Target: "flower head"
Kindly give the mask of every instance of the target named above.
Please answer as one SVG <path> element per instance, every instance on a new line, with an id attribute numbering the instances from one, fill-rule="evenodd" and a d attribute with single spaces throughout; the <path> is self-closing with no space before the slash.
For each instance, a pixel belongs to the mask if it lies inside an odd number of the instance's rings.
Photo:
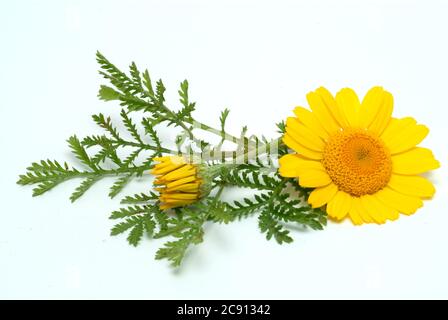
<path id="1" fill-rule="evenodd" d="M 188 205 L 193 203 L 200 199 L 203 194 L 201 189 L 203 182 L 199 173 L 200 169 L 198 165 L 188 163 L 184 157 L 178 156 L 166 156 L 162 157 L 154 158 L 154 160 L 160 162 L 154 166 L 151 173 L 157 176 L 153 184 L 159 186 L 155 189 L 159 192 L 160 206 L 162 210 Z"/>
<path id="2" fill-rule="evenodd" d="M 283 156 L 280 160 L 280 174 L 285 177 L 296 177 L 302 187 L 316 188 L 310 194 L 308 201 L 314 208 L 325 206 L 329 216 L 339 221 L 349 216 L 354 224 L 371 223 L 381 224 L 399 218 L 399 213 L 412 214 L 423 205 L 423 199 L 431 198 L 436 193 L 431 181 L 419 175 L 440 166 L 430 150 L 416 146 L 425 138 L 429 131 L 427 127 L 420 125 L 412 118 L 392 118 L 393 104 L 393 96 L 381 87 L 374 87 L 367 94 L 361 103 L 353 90 L 346 88 L 341 90 L 334 98 L 324 87 L 308 94 L 307 98 L 311 111 L 299 106 L 294 111 L 296 117 L 287 118 L 286 131 L 283 142 L 297 153 Z"/>

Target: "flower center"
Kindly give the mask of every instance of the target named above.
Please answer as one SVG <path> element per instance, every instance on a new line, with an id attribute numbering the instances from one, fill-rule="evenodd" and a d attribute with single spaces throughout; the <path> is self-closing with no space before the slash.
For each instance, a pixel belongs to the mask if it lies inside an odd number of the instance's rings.
<path id="1" fill-rule="evenodd" d="M 364 130 L 345 130 L 332 135 L 326 145 L 324 151 L 322 163 L 333 182 L 343 191 L 353 196 L 360 196 L 368 194 L 373 194 L 382 189 L 387 185 L 391 177 L 392 169 L 392 164 L 390 152 L 379 138 Z"/>

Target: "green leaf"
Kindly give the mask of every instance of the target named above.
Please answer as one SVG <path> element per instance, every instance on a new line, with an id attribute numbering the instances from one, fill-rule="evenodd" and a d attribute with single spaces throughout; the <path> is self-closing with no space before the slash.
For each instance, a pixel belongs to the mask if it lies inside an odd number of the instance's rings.
<path id="1" fill-rule="evenodd" d="M 119 134 L 117 130 L 112 124 L 110 117 L 105 118 L 103 114 L 101 113 L 97 115 L 93 115 L 92 118 L 100 127 L 106 130 L 110 133 L 112 137 L 118 140 L 120 140 L 121 139 Z"/>
<path id="2" fill-rule="evenodd" d="M 138 88 L 138 92 L 143 92 L 142 81 L 139 70 L 138 69 L 135 63 L 136 62 L 132 62 L 130 66 L 130 72 L 133 83 L 136 88 L 137 90 Z"/>
<path id="3" fill-rule="evenodd" d="M 115 236 L 125 232 L 137 224 L 141 222 L 141 217 L 134 217 L 132 216 L 128 218 L 123 222 L 117 224 L 112 228 L 111 233 L 112 236 Z"/>
<path id="4" fill-rule="evenodd" d="M 280 244 L 293 242 L 293 239 L 289 235 L 289 231 L 284 229 L 284 227 L 277 222 L 266 210 L 259 215 L 259 226 L 262 232 L 266 234 L 267 241 L 274 237 L 276 241 Z"/>
<path id="5" fill-rule="evenodd" d="M 135 85 L 135 84 L 126 74 L 121 71 L 114 65 L 109 61 L 99 52 L 97 52 L 97 61 L 100 65 L 101 71 L 99 72 L 104 78 L 109 80 L 112 85 L 117 89 L 123 93 L 128 94 L 135 94 L 139 92 L 139 87 Z"/>
<path id="6" fill-rule="evenodd" d="M 169 222 L 169 218 L 165 211 L 164 213 L 162 210 L 159 209 L 155 211 L 154 216 L 155 219 L 159 227 L 159 232 L 165 232 L 168 228 Z"/>
<path id="7" fill-rule="evenodd" d="M 143 218 L 143 222 L 144 228 L 148 236 L 152 237 L 154 233 L 156 226 L 156 224 L 150 214 L 146 214 Z"/>
<path id="8" fill-rule="evenodd" d="M 159 104 L 163 104 L 164 100 L 165 102 L 164 94 L 166 90 L 166 89 L 161 79 L 159 79 L 156 83 L 156 94 L 155 96 L 156 100 Z"/>
<path id="9" fill-rule="evenodd" d="M 102 100 L 106 101 L 119 100 L 120 97 L 120 93 L 116 91 L 112 88 L 104 85 L 101 85 L 100 88 L 98 95 L 98 97 Z"/>
<path id="10" fill-rule="evenodd" d="M 143 144 L 143 142 L 141 138 L 139 132 L 138 134 L 137 128 L 136 126 L 128 116 L 124 109 L 122 110 L 120 114 L 122 118 L 124 124 L 128 131 L 136 141 L 142 144 Z"/>
<path id="11" fill-rule="evenodd" d="M 122 166 L 126 167 L 130 167 L 143 150 L 143 148 L 140 148 L 130 153 L 124 160 L 122 164 Z"/>
<path id="12" fill-rule="evenodd" d="M 109 197 L 113 198 L 122 191 L 122 190 L 127 184 L 130 180 L 134 174 L 133 173 L 129 173 L 118 178 L 115 182 L 110 189 L 109 196 Z"/>
<path id="13" fill-rule="evenodd" d="M 120 101 L 121 101 L 120 105 L 125 106 L 127 106 L 129 112 L 144 110 L 146 111 L 153 110 L 158 107 L 157 106 L 135 96 L 129 95 L 121 95 L 120 97 Z"/>
<path id="14" fill-rule="evenodd" d="M 286 125 L 283 119 L 282 121 L 276 124 L 276 125 L 278 129 L 278 131 L 277 132 L 281 134 L 284 134 L 286 131 Z"/>
<path id="15" fill-rule="evenodd" d="M 154 93 L 152 85 L 150 76 L 148 70 L 145 70 L 144 74 L 143 72 L 143 83 L 147 90 L 149 96 L 154 96 Z"/>
<path id="16" fill-rule="evenodd" d="M 89 177 L 82 181 L 82 182 L 75 190 L 70 197 L 71 202 L 73 202 L 80 198 L 93 184 L 98 181 L 98 177 L 94 176 L 90 177 Z"/>
<path id="17" fill-rule="evenodd" d="M 265 174 L 260 172 L 260 168 L 257 166 L 247 166 L 243 165 L 231 170 L 227 172 L 223 175 L 223 180 L 228 184 L 234 185 L 247 188 L 262 190 L 275 190 L 280 181 L 278 177 L 274 175 Z"/>
<path id="18" fill-rule="evenodd" d="M 67 163 L 64 163 L 64 166 L 60 165 L 55 159 L 54 161 L 48 160 L 43 160 L 39 162 L 41 163 L 35 163 L 37 162 L 32 163 L 32 165 L 27 168 L 27 170 L 35 172 L 55 172 L 59 173 L 67 171 L 69 168 Z"/>
<path id="19" fill-rule="evenodd" d="M 147 210 L 147 208 L 136 205 L 135 206 L 131 206 L 117 210 L 112 212 L 111 216 L 108 218 L 113 219 L 119 219 L 128 217 L 143 213 Z"/>
<path id="20" fill-rule="evenodd" d="M 219 201 L 215 201 L 215 202 L 209 209 L 209 213 L 211 218 L 214 222 L 227 224 L 235 220 L 238 216 L 231 209 L 226 203 Z"/>
<path id="21" fill-rule="evenodd" d="M 79 140 L 76 136 L 77 135 L 72 135 L 67 141 L 74 155 L 84 164 L 96 171 L 97 169 L 96 165 L 91 160 L 83 146 L 81 144 Z"/>
<path id="22" fill-rule="evenodd" d="M 136 194 L 133 196 L 127 196 L 123 199 L 121 201 L 122 204 L 130 204 L 149 203 L 147 202 L 158 200 L 158 195 L 153 192 L 150 192 L 150 194 L 140 193 L 141 194 Z"/>
<path id="23" fill-rule="evenodd" d="M 149 120 L 151 119 L 145 118 L 142 119 L 142 124 L 145 129 L 145 132 L 149 135 L 153 142 L 160 151 L 162 147 L 160 138 L 159 137 L 156 130 L 154 128 L 154 123 Z M 161 155 L 161 153 L 159 152 L 155 154 L 157 155 Z"/>
<path id="24" fill-rule="evenodd" d="M 222 134 L 225 135 L 225 126 L 227 118 L 230 112 L 230 110 L 226 108 L 221 112 L 221 114 L 219 120 L 220 120 L 221 130 Z"/>
<path id="25" fill-rule="evenodd" d="M 232 211 L 232 214 L 236 216 L 236 218 L 240 219 L 246 217 L 255 212 L 262 209 L 266 205 L 269 200 L 269 195 L 265 194 L 257 194 L 259 195 L 254 195 L 254 199 L 243 198 L 242 200 L 244 203 L 239 202 L 241 201 L 234 201 L 233 205 L 228 204 Z"/>
<path id="26" fill-rule="evenodd" d="M 178 93 L 180 97 L 180 101 L 183 105 L 184 107 L 188 107 L 189 105 L 188 91 L 188 87 L 189 85 L 187 80 L 184 80 L 180 85 L 180 90 L 178 90 Z"/>
<path id="27" fill-rule="evenodd" d="M 63 181 L 61 180 L 47 180 L 49 181 L 44 181 L 39 184 L 38 185 L 38 186 L 33 189 L 33 197 L 41 195 L 46 192 L 50 190 Z"/>
<path id="28" fill-rule="evenodd" d="M 159 249 L 156 254 L 156 260 L 166 259 L 171 262 L 172 267 L 179 267 L 185 255 L 188 248 L 192 245 L 197 245 L 203 241 L 203 228 L 192 228 L 182 233 L 181 233 L 177 241 L 169 241 L 164 244 L 164 247 Z"/>
<path id="29" fill-rule="evenodd" d="M 127 238 L 128 241 L 130 245 L 136 246 L 138 245 L 143 235 L 144 227 L 143 222 L 141 221 L 135 225 L 131 230 Z"/>

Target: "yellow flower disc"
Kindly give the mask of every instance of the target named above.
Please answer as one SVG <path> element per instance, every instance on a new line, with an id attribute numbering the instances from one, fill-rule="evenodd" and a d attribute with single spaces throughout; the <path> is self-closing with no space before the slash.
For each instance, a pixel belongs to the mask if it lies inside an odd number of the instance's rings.
<path id="1" fill-rule="evenodd" d="M 373 194 L 382 189 L 387 185 L 390 179 L 392 171 L 392 166 L 391 155 L 381 140 L 364 130 L 347 130 L 336 133 L 329 138 L 324 150 L 322 163 L 328 174 L 334 183 L 343 191 L 351 195 L 358 196 L 369 194 Z"/>

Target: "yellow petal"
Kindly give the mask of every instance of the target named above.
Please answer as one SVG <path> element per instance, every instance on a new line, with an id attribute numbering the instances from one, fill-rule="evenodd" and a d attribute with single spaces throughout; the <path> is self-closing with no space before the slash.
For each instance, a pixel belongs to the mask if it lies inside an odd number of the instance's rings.
<path id="1" fill-rule="evenodd" d="M 194 166 L 190 165 L 185 165 L 185 166 L 170 172 L 159 178 L 160 180 L 167 181 L 172 181 L 184 178 L 189 176 L 193 176 L 196 174 L 196 170 Z"/>
<path id="2" fill-rule="evenodd" d="M 171 209 L 177 206 L 168 204 L 164 203 L 161 203 L 163 204 L 159 204 L 161 205 L 159 206 L 161 210 L 166 210 Z"/>
<path id="3" fill-rule="evenodd" d="M 353 213 L 349 212 L 351 218 L 351 214 L 355 215 L 357 214 L 363 222 L 364 223 L 371 223 L 375 221 L 372 219 L 363 205 L 360 197 L 353 197 L 352 209 L 355 211 Z M 356 217 L 351 219 L 355 224 Z"/>
<path id="4" fill-rule="evenodd" d="M 406 118 L 397 119 L 392 117 L 388 125 L 384 131 L 381 136 L 382 140 L 386 142 L 387 141 L 392 139 L 397 135 L 399 135 L 401 131 L 405 129 L 407 126 L 412 125 L 418 123 L 414 119 L 410 117 L 406 117 Z"/>
<path id="5" fill-rule="evenodd" d="M 294 139 L 302 144 L 309 149 L 320 152 L 322 152 L 325 146 L 323 140 L 317 135 L 316 135 L 304 125 L 300 123 L 297 119 L 292 117 L 288 117 L 286 123 L 286 132 L 291 135 Z"/>
<path id="6" fill-rule="evenodd" d="M 198 179 L 194 176 L 188 176 L 188 177 L 176 180 L 172 182 L 166 184 L 166 187 L 169 188 L 173 188 L 176 186 L 177 186 L 188 183 L 196 181 Z"/>
<path id="7" fill-rule="evenodd" d="M 415 175 L 439 168 L 441 164 L 435 159 L 431 150 L 424 148 L 414 148 L 407 152 L 392 156 L 393 170 L 394 173 L 408 175 Z"/>
<path id="8" fill-rule="evenodd" d="M 169 166 L 170 166 L 173 164 L 169 161 L 165 161 L 155 164 L 153 168 L 163 168 Z"/>
<path id="9" fill-rule="evenodd" d="M 279 160 L 279 173 L 284 177 L 299 177 L 300 173 L 307 170 L 319 170 L 323 171 L 324 169 L 320 161 L 316 161 L 308 159 L 296 154 L 289 154 L 282 156 Z"/>
<path id="10" fill-rule="evenodd" d="M 368 92 L 364 98 L 361 105 L 360 109 L 359 118 L 359 124 L 361 128 L 368 128 L 373 122 L 377 115 L 383 100 L 384 91 L 382 87 L 372 87 Z"/>
<path id="11" fill-rule="evenodd" d="M 423 177 L 419 176 L 408 176 L 402 175 L 392 174 L 391 178 L 389 182 L 388 186 L 396 191 L 407 195 L 414 196 L 422 198 L 432 198 L 435 193 L 435 189 L 432 183 L 427 179 Z"/>
<path id="12" fill-rule="evenodd" d="M 407 120 L 398 120 L 399 123 L 404 121 L 405 125 L 396 124 L 396 120 L 394 126 L 396 127 L 400 127 L 400 130 L 393 135 L 384 140 L 384 142 L 389 149 L 392 154 L 396 154 L 410 149 L 422 142 L 429 132 L 429 130 L 426 126 L 422 125 L 417 125 L 415 120 L 413 121 Z"/>
<path id="13" fill-rule="evenodd" d="M 315 91 L 321 98 L 324 104 L 332 115 L 340 128 L 349 126 L 348 125 L 348 124 L 342 114 L 341 114 L 336 102 L 336 100 L 333 96 L 326 88 L 322 87 L 320 87 Z"/>
<path id="14" fill-rule="evenodd" d="M 332 200 L 328 203 L 327 208 L 327 212 L 329 216 L 338 220 L 342 220 L 348 213 L 351 209 L 352 205 L 352 197 L 348 194 L 342 191 L 338 191 Z"/>
<path id="15" fill-rule="evenodd" d="M 165 193 L 160 196 L 161 200 L 167 202 L 165 201 L 174 200 L 193 200 L 197 199 L 197 194 L 195 193 L 183 193 L 180 192 L 176 193 Z"/>
<path id="16" fill-rule="evenodd" d="M 349 211 L 349 216 L 353 224 L 357 225 L 361 225 L 366 222 L 369 222 L 364 220 L 362 216 L 362 211 L 363 213 L 364 209 L 362 206 L 360 198 L 356 197 L 352 197 L 352 206 L 350 210 Z"/>
<path id="17" fill-rule="evenodd" d="M 373 221 L 379 224 L 384 224 L 388 220 L 394 220 L 398 219 L 399 215 L 398 211 L 392 207 L 389 206 L 380 201 L 376 195 L 366 195 L 361 197 L 361 199 L 363 206 Z"/>
<path id="18" fill-rule="evenodd" d="M 361 197 L 360 198 L 363 208 L 368 215 L 372 220 L 374 222 L 378 224 L 384 224 L 387 219 L 382 212 L 378 207 L 377 202 L 376 203 L 375 198 L 370 195 L 366 195 Z"/>
<path id="19" fill-rule="evenodd" d="M 337 186 L 333 183 L 328 184 L 330 185 L 324 187 L 318 188 L 312 191 L 308 199 L 308 203 L 312 205 L 313 208 L 318 208 L 323 206 L 332 200 L 333 198 L 336 194 L 338 190 Z"/>
<path id="20" fill-rule="evenodd" d="M 311 131 L 316 135 L 319 136 L 324 139 L 328 139 L 328 134 L 315 117 L 313 113 L 306 109 L 302 107 L 296 107 L 294 110 L 294 114 L 297 116 L 298 120 L 302 123 Z"/>
<path id="21" fill-rule="evenodd" d="M 316 92 L 311 92 L 307 94 L 307 100 L 309 104 L 311 109 L 322 126 L 327 132 L 331 134 L 339 130 L 340 127 L 326 106 L 323 102 L 322 98 Z"/>
<path id="22" fill-rule="evenodd" d="M 409 215 L 415 213 L 417 209 L 423 206 L 423 201 L 419 198 L 405 195 L 394 190 L 388 187 L 386 187 L 375 194 L 376 197 L 383 203 L 388 206 L 397 210 L 402 213 Z"/>
<path id="23" fill-rule="evenodd" d="M 388 92 L 384 90 L 382 102 L 379 107 L 376 115 L 369 127 L 369 131 L 373 132 L 379 136 L 382 134 L 390 122 L 393 109 L 393 95 Z"/>
<path id="24" fill-rule="evenodd" d="M 159 166 L 160 165 L 155 166 L 151 171 L 152 174 L 157 175 L 161 175 L 169 172 L 182 167 L 185 165 L 183 164 L 175 165 L 171 163 L 166 163 L 168 164 L 163 163 L 163 164 Z"/>
<path id="25" fill-rule="evenodd" d="M 304 146 L 296 141 L 292 136 L 287 133 L 283 136 L 283 141 L 287 146 L 295 151 L 300 154 L 311 159 L 320 160 L 323 158 L 323 154 L 321 152 L 317 152 L 309 149 Z"/>
<path id="26" fill-rule="evenodd" d="M 298 177 L 299 179 L 299 184 L 303 187 L 309 188 L 313 188 L 325 186 L 331 183 L 332 182 L 330 178 L 326 172 L 324 170 L 308 169 L 309 170 L 304 170 L 300 172 Z"/>
<path id="27" fill-rule="evenodd" d="M 153 160 L 156 161 L 161 162 L 169 160 L 171 156 L 163 156 L 161 157 L 154 157 Z"/>
<path id="28" fill-rule="evenodd" d="M 175 186 L 171 188 L 166 188 L 165 191 L 168 192 L 178 191 L 187 192 L 196 192 L 196 194 L 199 190 L 200 184 L 200 182 L 195 182 L 193 183 L 189 183 L 177 186 Z"/>
<path id="29" fill-rule="evenodd" d="M 185 206 L 193 203 L 197 201 L 195 200 L 181 200 L 169 199 L 161 203 L 160 208 L 163 210 L 172 208 L 177 207 Z"/>
<path id="30" fill-rule="evenodd" d="M 345 88 L 337 93 L 336 97 L 336 101 L 339 108 L 339 111 L 346 121 L 350 127 L 359 127 L 359 115 L 360 103 L 358 98 L 356 94 L 351 88 Z"/>

